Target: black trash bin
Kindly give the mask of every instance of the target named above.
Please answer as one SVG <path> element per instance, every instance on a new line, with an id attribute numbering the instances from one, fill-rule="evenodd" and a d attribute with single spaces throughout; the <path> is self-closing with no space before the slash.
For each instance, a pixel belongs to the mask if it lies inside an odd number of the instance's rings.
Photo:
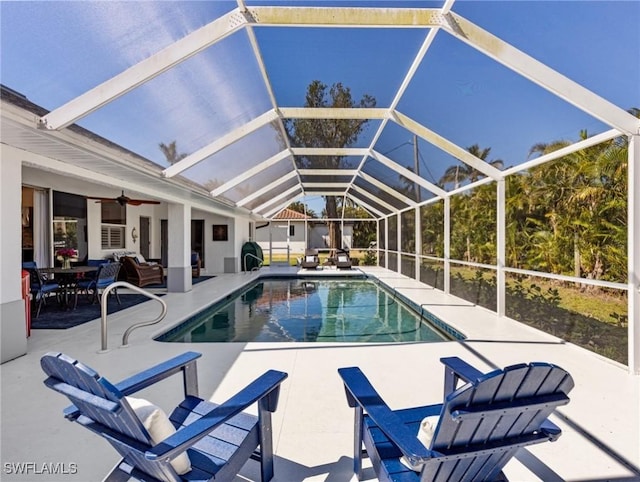
<path id="1" fill-rule="evenodd" d="M 250 271 L 261 266 L 264 259 L 262 250 L 259 244 L 255 242 L 246 242 L 243 246 L 241 252 L 241 263 L 242 271 Z"/>

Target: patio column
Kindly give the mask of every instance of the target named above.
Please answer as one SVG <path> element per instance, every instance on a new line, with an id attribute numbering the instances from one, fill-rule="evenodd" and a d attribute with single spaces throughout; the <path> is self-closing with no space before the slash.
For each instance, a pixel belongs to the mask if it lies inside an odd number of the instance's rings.
<path id="1" fill-rule="evenodd" d="M 450 197 L 445 197 L 444 200 L 444 266 L 444 292 L 448 294 L 450 293 Z"/>
<path id="2" fill-rule="evenodd" d="M 505 257 L 506 253 L 505 244 L 506 239 L 505 232 L 506 227 L 505 222 L 505 213 L 506 183 L 505 179 L 501 179 L 496 183 L 497 197 L 496 242 L 497 256 L 497 281 L 496 285 L 497 293 L 497 304 L 496 309 L 497 315 L 501 317 L 505 316 L 506 308 L 506 275 L 504 270 L 505 264 Z"/>
<path id="3" fill-rule="evenodd" d="M 183 204 L 169 203 L 168 208 L 168 252 L 167 287 L 168 292 L 186 292 L 191 290 L 192 286 L 192 280 L 190 263 L 191 245 L 191 207 Z"/>
<path id="4" fill-rule="evenodd" d="M 25 303 L 22 297 L 21 272 L 22 247 L 21 204 L 22 165 L 18 157 L 12 155 L 3 144 L 0 165 L 0 179 L 2 179 L 2 189 L 0 193 L 0 218 L 2 222 L 2 231 L 0 235 L 0 284 L 2 288 L 0 292 L 0 321 L 1 363 L 11 360 L 27 353 L 27 336 L 25 319 L 26 313 Z"/>
<path id="5" fill-rule="evenodd" d="M 634 135 L 629 138 L 628 161 L 628 283 L 628 365 L 630 374 L 640 375 L 640 135 Z"/>

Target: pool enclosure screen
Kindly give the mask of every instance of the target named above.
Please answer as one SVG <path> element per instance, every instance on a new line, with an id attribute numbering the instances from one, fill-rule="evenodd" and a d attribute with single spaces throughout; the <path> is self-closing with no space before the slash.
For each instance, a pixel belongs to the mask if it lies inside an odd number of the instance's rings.
<path id="1" fill-rule="evenodd" d="M 493 293 L 478 301 L 502 315 L 509 315 L 507 288 L 530 276 L 613 291 L 626 299 L 626 309 L 618 315 L 628 341 L 624 356 L 632 372 L 640 374 L 640 121 L 639 2 L 629 2 L 313 1 L 276 2 L 240 0 L 233 2 L 2 2 L 2 84 L 12 90 L 13 104 L 33 102 L 43 110 L 33 118 L 3 120 L 3 142 L 35 152 L 50 153 L 56 144 L 64 162 L 109 176 L 147 184 L 160 201 L 175 186 L 192 191 L 193 196 L 258 221 L 270 220 L 293 203 L 299 202 L 320 219 L 343 221 L 358 218 L 374 223 L 376 262 L 455 294 L 457 270 L 474 269 L 479 280 L 488 274 Z M 117 155 L 89 160 L 73 130 L 81 127 L 149 162 L 144 171 Z M 576 207 L 568 219 L 559 219 L 557 211 L 535 212 L 537 205 L 517 206 L 522 199 L 541 200 L 550 192 L 565 193 L 587 175 L 601 183 L 548 204 Z M 551 228 L 566 229 L 564 246 L 545 245 L 554 230 L 533 229 L 538 219 L 558 221 Z M 616 265 L 596 238 L 614 247 L 619 267 L 603 276 L 601 267 Z M 583 258 L 573 273 L 554 260 L 574 254 Z M 593 154 L 594 149 L 600 153 L 599 173 L 580 171 L 596 163 L 578 163 Z M 551 182 L 543 172 L 564 170 L 570 163 L 576 168 Z M 593 197 L 597 187 L 611 195 L 610 180 L 617 179 L 616 197 Z M 540 256 L 520 253 L 522 243 L 536 242 Z M 588 240 L 585 227 L 594 225 L 597 211 L 601 230 Z M 580 253 L 579 246 L 599 246 Z"/>

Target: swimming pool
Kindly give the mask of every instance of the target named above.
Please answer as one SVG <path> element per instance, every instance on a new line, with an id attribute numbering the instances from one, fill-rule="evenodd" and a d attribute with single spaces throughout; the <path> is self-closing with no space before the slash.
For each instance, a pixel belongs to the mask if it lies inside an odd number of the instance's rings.
<path id="1" fill-rule="evenodd" d="M 413 341 L 428 342 L 448 341 L 457 338 L 434 326 L 429 320 L 434 320 L 433 315 L 422 316 L 381 285 L 370 279 L 351 278 L 263 278 L 235 294 L 205 309 L 178 326 L 159 336 L 155 340 L 169 342 L 407 342 Z"/>

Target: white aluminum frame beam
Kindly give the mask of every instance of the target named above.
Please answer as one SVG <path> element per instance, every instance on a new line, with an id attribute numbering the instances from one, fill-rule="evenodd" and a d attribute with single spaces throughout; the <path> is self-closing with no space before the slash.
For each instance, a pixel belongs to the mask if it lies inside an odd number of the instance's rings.
<path id="1" fill-rule="evenodd" d="M 291 196 L 299 190 L 301 195 L 303 191 L 299 185 L 296 185 L 272 198 L 266 202 L 255 208 L 253 211 L 259 213 L 263 211 L 271 205 L 283 199 L 289 199 L 294 198 L 298 195 Z"/>
<path id="2" fill-rule="evenodd" d="M 456 195 L 473 189 L 479 186 L 491 183 L 492 182 L 496 182 L 492 178 L 486 177 L 479 180 L 452 190 L 448 192 L 448 197 L 452 197 Z"/>
<path id="3" fill-rule="evenodd" d="M 570 154 L 624 135 L 616 129 L 612 129 L 593 136 L 565 147 L 543 155 L 510 168 L 501 172 L 504 178 L 508 176 L 537 166 L 560 158 Z"/>
<path id="4" fill-rule="evenodd" d="M 440 9 L 436 8 L 369 8 L 347 7 L 342 8 L 330 7 L 283 7 L 257 6 L 246 9 L 251 17 L 248 21 L 263 26 L 352 27 L 407 28 L 425 28 L 440 27 L 445 25 L 445 19 Z"/>
<path id="5" fill-rule="evenodd" d="M 217 196 L 223 193 L 268 168 L 287 158 L 291 154 L 288 150 L 284 150 L 265 161 L 245 171 L 243 174 L 239 175 L 223 184 L 210 192 L 211 196 Z"/>
<path id="6" fill-rule="evenodd" d="M 311 189 L 318 188 L 322 188 L 326 187 L 331 189 L 332 188 L 336 188 L 336 189 L 340 188 L 345 189 L 349 187 L 350 183 L 346 182 L 339 183 L 325 182 L 301 182 L 303 188 L 307 188 Z"/>
<path id="7" fill-rule="evenodd" d="M 289 204 L 295 201 L 298 197 L 297 195 L 296 197 L 295 197 L 284 202 L 280 204 L 274 209 L 270 211 L 266 214 L 263 217 L 267 219 L 272 219 L 270 220 L 275 221 L 273 218 L 280 212 L 286 208 Z M 305 218 L 305 224 L 307 220 Z"/>
<path id="8" fill-rule="evenodd" d="M 390 210 L 393 213 L 398 213 L 399 209 L 376 196 L 370 192 L 356 185 L 352 185 L 349 189 L 361 194 L 375 202 L 379 205 Z"/>
<path id="9" fill-rule="evenodd" d="M 417 203 L 413 200 L 402 194 L 396 190 L 391 188 L 387 185 L 380 181 L 376 178 L 363 172 L 359 172 L 358 176 L 364 180 L 384 191 L 389 194 L 395 197 L 406 204 L 410 206 L 416 206 Z"/>
<path id="10" fill-rule="evenodd" d="M 308 196 L 336 196 L 341 197 L 345 195 L 345 191 L 343 190 L 333 190 L 329 189 L 330 185 L 327 189 L 323 190 L 315 190 L 307 192 L 305 190 L 305 195 Z"/>
<path id="11" fill-rule="evenodd" d="M 263 217 L 267 218 L 271 218 L 288 206 L 291 203 L 303 197 L 305 193 L 301 192 L 287 199 L 279 204 L 274 208 L 267 211 Z"/>
<path id="12" fill-rule="evenodd" d="M 218 42 L 246 25 L 247 19 L 237 9 L 224 15 L 180 39 L 163 49 L 63 105 L 39 119 L 39 125 L 49 130 L 58 130 L 67 126 L 177 65 Z"/>
<path id="13" fill-rule="evenodd" d="M 283 118 L 296 119 L 385 119 L 388 115 L 388 110 L 385 108 L 335 108 L 331 107 L 327 108 L 309 107 L 280 107 L 279 111 Z"/>
<path id="14" fill-rule="evenodd" d="M 211 156 L 248 135 L 276 120 L 279 118 L 276 110 L 270 110 L 243 125 L 206 146 L 187 156 L 180 161 L 170 166 L 163 171 L 162 176 L 169 178 L 178 174 Z"/>
<path id="15" fill-rule="evenodd" d="M 501 171 L 475 156 L 465 149 L 448 140 L 401 113 L 397 111 L 394 111 L 392 120 L 412 133 L 417 135 L 425 140 L 487 176 L 495 180 L 500 179 L 502 175 Z"/>
<path id="16" fill-rule="evenodd" d="M 354 176 L 359 172 L 355 169 L 322 169 L 306 168 L 298 169 L 298 173 L 302 176 Z"/>
<path id="17" fill-rule="evenodd" d="M 292 147 L 291 152 L 297 156 L 360 156 L 360 155 L 364 156 L 369 155 L 369 148 L 320 148 L 298 147 Z"/>
<path id="18" fill-rule="evenodd" d="M 554 70 L 466 19 L 450 11 L 447 15 L 447 24 L 444 28 L 448 33 L 538 85 L 603 122 L 628 134 L 640 134 L 640 120 L 629 113 Z"/>
<path id="19" fill-rule="evenodd" d="M 418 184 L 427 190 L 441 197 L 445 197 L 449 194 L 446 191 L 432 183 L 424 179 L 412 171 L 398 164 L 384 155 L 374 150 L 371 153 L 371 157 L 382 164 L 397 172 L 408 179 Z"/>
<path id="20" fill-rule="evenodd" d="M 627 216 L 628 234 L 627 238 L 628 274 L 628 307 L 627 311 L 628 319 L 628 363 L 629 373 L 640 376 L 640 253 L 638 249 L 640 242 L 640 135 L 630 136 L 628 151 L 628 211 Z"/>
<path id="21" fill-rule="evenodd" d="M 359 206 L 363 207 L 365 209 L 372 215 L 375 217 L 376 215 L 380 218 L 387 216 L 377 209 L 369 205 L 369 204 L 353 195 L 354 194 L 347 193 L 346 196 Z"/>
<path id="22" fill-rule="evenodd" d="M 292 171 L 284 176 L 272 182 L 240 200 L 236 204 L 239 208 L 245 205 L 272 190 L 285 183 L 291 179 L 297 177 L 298 173 L 296 171 Z"/>

